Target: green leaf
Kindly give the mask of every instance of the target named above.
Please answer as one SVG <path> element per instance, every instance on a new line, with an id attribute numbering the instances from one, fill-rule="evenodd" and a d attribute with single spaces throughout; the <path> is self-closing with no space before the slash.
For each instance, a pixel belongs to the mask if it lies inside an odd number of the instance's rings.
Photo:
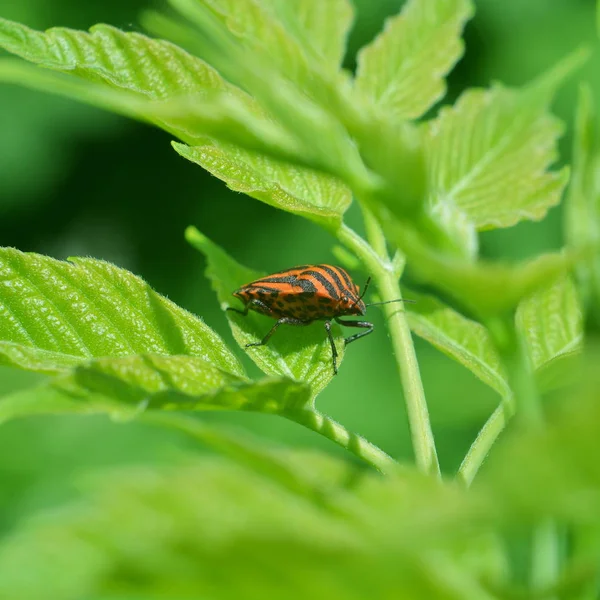
<path id="1" fill-rule="evenodd" d="M 370 45 L 362 49 L 358 56 L 358 66 L 356 82 L 356 90 L 365 100 L 369 101 L 382 116 L 390 116 L 401 119 L 415 119 L 421 116 L 436 102 L 444 96 L 446 88 L 444 77 L 461 57 L 465 46 L 460 38 L 465 22 L 474 14 L 471 0 L 409 0 L 399 15 L 388 20 L 384 30 Z"/>
<path id="2" fill-rule="evenodd" d="M 117 358 L 96 358 L 55 377 L 38 387 L 18 392 L 0 399 L 0 421 L 33 414 L 108 413 L 119 419 L 134 418 L 148 410 L 182 410 L 193 411 L 216 410 L 241 410 L 276 414 L 304 408 L 309 399 L 308 386 L 282 378 L 254 382 L 221 370 L 213 364 L 194 356 L 165 356 L 144 354 Z"/>
<path id="3" fill-rule="evenodd" d="M 539 291 L 522 301 L 517 310 L 517 326 L 525 336 L 531 352 L 537 383 L 543 392 L 563 386 L 567 382 L 574 382 L 580 373 L 573 359 L 579 354 L 582 337 L 581 312 L 578 305 L 576 291 L 570 279 L 563 277 L 550 287 Z M 448 356 L 464 366 L 505 399 L 512 397 L 505 371 L 491 337 L 485 326 L 478 322 L 467 318 L 434 297 L 406 290 L 408 296 L 417 302 L 406 306 L 407 318 L 412 331 Z"/>
<path id="4" fill-rule="evenodd" d="M 43 32 L 38 32 L 18 23 L 0 18 L 0 47 L 29 61 L 44 67 L 65 72 L 95 82 L 101 82 L 117 89 L 129 91 L 154 99 L 162 99 L 178 95 L 200 94 L 209 89 L 226 90 L 234 94 L 237 89 L 226 83 L 212 67 L 178 47 L 166 41 L 153 39 L 137 33 L 125 32 L 108 25 L 99 24 L 90 29 L 90 33 L 66 28 L 53 28 Z"/>
<path id="5" fill-rule="evenodd" d="M 522 299 L 568 272 L 578 257 L 564 253 L 544 254 L 528 261 L 511 265 L 505 263 L 484 261 L 470 262 L 434 249 L 422 239 L 421 235 L 413 228 L 392 219 L 381 222 L 385 232 L 405 254 L 412 273 L 418 281 L 431 285 L 445 292 L 476 315 L 480 321 L 515 309 Z"/>
<path id="6" fill-rule="evenodd" d="M 17 83 L 52 93 L 56 93 L 121 114 L 152 123 L 191 143 L 207 140 L 208 129 L 190 128 L 188 120 L 168 109 L 168 99 L 194 98 L 198 104 L 209 102 L 210 94 L 234 102 L 247 120 L 261 113 L 255 102 L 245 93 L 227 82 L 211 67 L 201 60 L 169 42 L 152 39 L 137 33 L 127 33 L 106 25 L 95 25 L 90 33 L 62 28 L 53 28 L 42 34 L 17 23 L 0 19 L 0 46 L 30 61 L 57 72 L 46 72 L 31 68 L 25 63 L 6 60 L 0 61 L 0 80 Z M 215 108 L 211 106 L 204 112 L 210 114 Z M 209 123 L 219 120 L 213 116 Z M 163 108 L 159 115 L 157 105 Z"/>
<path id="7" fill-rule="evenodd" d="M 322 503 L 305 499 L 264 477 L 221 459 L 188 460 L 184 465 L 157 468 L 141 467 L 122 468 L 88 483 L 80 499 L 23 525 L 0 543 L 0 597 L 39 600 L 50 598 L 103 598 L 107 592 L 120 592 L 124 598 L 180 598 L 251 599 L 288 598 L 292 600 L 343 598 L 357 600 L 370 596 L 387 600 L 400 597 L 432 599 L 491 598 L 478 581 L 498 578 L 498 544 L 480 524 L 482 511 L 476 510 L 462 491 L 409 473 L 400 478 L 354 477 L 354 490 L 336 487 L 331 496 L 351 512 L 350 518 L 323 510 Z M 310 469 L 315 462 L 304 456 L 305 468 Z M 59 546 L 61 552 L 47 552 Z"/>
<path id="8" fill-rule="evenodd" d="M 548 173 L 547 168 L 557 159 L 556 142 L 563 129 L 562 124 L 548 112 L 547 106 L 560 82 L 588 56 L 582 51 L 569 57 L 548 73 L 523 90 L 511 90 L 497 84 L 488 90 L 469 90 L 464 92 L 453 107 L 442 109 L 437 119 L 428 123 L 426 148 L 430 205 L 448 204 L 465 213 L 467 217 L 479 230 L 511 226 L 523 219 L 539 220 L 559 201 L 568 179 L 567 169 Z"/>
<path id="9" fill-rule="evenodd" d="M 513 91 L 496 85 L 489 90 L 471 90 L 464 92 L 453 108 L 442 109 L 438 118 L 430 124 L 428 146 L 429 199 L 432 205 L 449 204 L 464 212 L 479 230 L 511 226 L 523 219 L 539 220 L 559 201 L 568 178 L 567 171 L 547 172 L 547 167 L 557 159 L 556 141 L 562 132 L 562 126 L 559 121 L 532 104 L 530 94 Z"/>
<path id="10" fill-rule="evenodd" d="M 230 189 L 247 194 L 270 205 L 297 215 L 306 217 L 326 227 L 334 230 L 341 226 L 343 214 L 351 202 L 351 192 L 339 180 L 311 170 L 273 160 L 255 152 L 246 151 L 234 146 L 214 143 L 209 145 L 191 147 L 174 143 L 173 146 L 178 153 L 193 162 L 201 165 L 214 175 L 225 181 Z"/>
<path id="11" fill-rule="evenodd" d="M 350 482 L 352 477 L 357 475 L 357 467 L 351 463 L 344 463 L 328 455 L 312 451 L 300 452 L 281 447 L 267 447 L 250 438 L 247 433 L 238 431 L 228 431 L 222 428 L 218 429 L 190 416 L 164 412 L 143 414 L 143 422 L 174 429 L 190 437 L 253 471 L 266 477 L 271 481 L 335 513 L 346 512 L 332 497 L 337 487 L 341 487 Z"/>
<path id="12" fill-rule="evenodd" d="M 570 356 L 580 351 L 583 338 L 583 329 L 582 314 L 576 289 L 570 277 L 563 277 L 551 285 L 541 289 L 523 300 L 517 309 L 516 318 L 517 329 L 524 337 L 528 347 L 534 369 L 540 369 L 552 361 Z"/>
<path id="13" fill-rule="evenodd" d="M 259 124 L 233 103 L 236 121 L 251 140 L 251 146 L 232 138 L 234 131 L 225 139 L 243 147 L 329 173 L 363 189 L 367 189 L 377 184 L 376 178 L 365 167 L 352 136 L 346 129 L 345 123 L 357 119 L 357 111 L 344 93 L 346 87 L 319 72 L 307 67 L 305 58 L 301 61 L 300 70 L 306 70 L 306 77 L 296 74 L 293 68 L 281 71 L 277 61 L 287 60 L 286 48 L 281 49 L 281 57 L 261 50 L 262 42 L 247 48 L 236 35 L 237 29 L 230 31 L 203 3 L 192 0 L 171 0 L 174 8 L 193 23 L 193 27 L 153 12 L 146 14 L 144 21 L 147 27 L 159 35 L 166 36 L 184 45 L 210 62 L 229 80 L 251 93 L 268 116 Z M 211 121 L 210 113 L 188 106 L 183 108 L 186 120 L 204 124 Z M 239 7 L 227 2 L 216 11 Z M 266 132 L 269 141 L 261 147 L 262 132 Z M 217 108 L 219 119 L 224 122 L 225 113 Z M 176 112 L 182 108 L 171 106 L 171 112 Z M 244 18 L 236 13 L 232 19 Z M 255 6 L 255 1 L 243 0 Z M 202 133 L 201 128 L 196 127 L 196 133 Z M 220 132 L 226 133 L 224 126 Z"/>
<path id="14" fill-rule="evenodd" d="M 339 68 L 345 45 L 345 40 L 352 16 L 352 9 L 347 0 L 333 0 L 324 3 L 317 0 L 302 0 L 291 3 L 279 0 L 202 0 L 203 4 L 222 20 L 233 34 L 243 41 L 244 45 L 249 51 L 267 56 L 277 65 L 279 71 L 304 88 L 310 81 L 310 71 L 323 69 L 333 72 Z"/>
<path id="15" fill-rule="evenodd" d="M 406 306 L 407 318 L 412 331 L 467 368 L 482 381 L 494 389 L 504 398 L 510 396 L 510 391 L 502 364 L 488 331 L 483 325 L 460 314 L 433 297 L 406 291 L 408 296 L 415 299 L 417 303 Z"/>
<path id="16" fill-rule="evenodd" d="M 600 181 L 597 174 L 600 168 L 600 142 L 594 108 L 594 100 L 591 89 L 585 85 L 580 91 L 577 113 L 573 151 L 573 173 L 566 204 L 565 219 L 565 230 L 568 246 L 589 255 L 576 266 L 575 273 L 584 308 L 596 322 L 600 322 Z"/>
<path id="17" fill-rule="evenodd" d="M 501 447 L 491 457 L 482 482 L 492 488 L 492 493 L 497 499 L 498 507 L 505 515 L 537 522 L 546 517 L 551 517 L 586 527 L 593 526 L 597 532 L 600 525 L 597 507 L 600 494 L 600 464 L 597 458 L 600 453 L 600 405 L 598 393 L 600 381 L 598 377 L 598 356 L 596 351 L 588 356 L 586 368 L 573 394 L 566 398 L 550 413 L 544 428 L 526 429 L 515 429 Z"/>
<path id="18" fill-rule="evenodd" d="M 283 376 L 310 384 L 314 398 L 334 377 L 331 349 L 325 330 L 321 321 L 306 327 L 291 327 L 280 328 L 267 345 L 247 349 L 247 353 L 262 371 L 269 375 Z M 208 264 L 206 273 L 212 283 L 222 307 L 243 308 L 241 303 L 231 295 L 238 287 L 265 275 L 242 266 L 193 227 L 186 229 L 186 239 L 195 247 L 206 256 Z M 246 317 L 228 310 L 227 316 L 235 338 L 241 347 L 260 341 L 274 324 L 272 320 L 251 310 Z M 339 353 L 338 366 L 342 362 L 344 346 L 340 328 L 334 326 L 333 331 L 335 343 Z"/>
<path id="19" fill-rule="evenodd" d="M 124 270 L 103 261 L 77 257 L 68 262 L 6 248 L 0 248 L 0 363 L 45 373 L 56 373 L 95 357 L 119 357 L 147 353 L 170 355 L 180 354 L 198 357 L 220 369 L 238 376 L 243 374 L 241 365 L 219 337 L 197 317 L 177 306 L 156 292 L 143 280 Z"/>
<path id="20" fill-rule="evenodd" d="M 303 48 L 311 50 L 320 61 L 324 61 L 326 66 L 338 68 L 342 62 L 346 48 L 346 39 L 353 20 L 353 5 L 347 0 L 330 0 L 326 2 L 319 0 L 298 0 L 292 3 L 285 0 L 262 0 L 267 5 L 271 5 L 288 28 L 291 29 Z"/>

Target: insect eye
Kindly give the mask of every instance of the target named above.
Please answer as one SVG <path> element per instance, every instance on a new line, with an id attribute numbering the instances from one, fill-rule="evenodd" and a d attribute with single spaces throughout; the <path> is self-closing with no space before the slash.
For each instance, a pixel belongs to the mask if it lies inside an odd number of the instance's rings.
<path id="1" fill-rule="evenodd" d="M 348 298 L 347 296 L 343 296 L 342 295 L 341 300 L 343 303 L 347 303 L 348 302 Z"/>

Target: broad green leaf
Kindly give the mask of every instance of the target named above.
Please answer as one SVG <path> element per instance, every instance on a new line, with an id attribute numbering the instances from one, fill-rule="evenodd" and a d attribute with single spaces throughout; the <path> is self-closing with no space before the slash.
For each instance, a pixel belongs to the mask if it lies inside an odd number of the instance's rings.
<path id="1" fill-rule="evenodd" d="M 0 47 L 40 66 L 65 72 L 95 82 L 101 82 L 117 89 L 134 92 L 153 99 L 163 99 L 178 95 L 200 94 L 207 90 L 226 90 L 232 93 L 242 93 L 225 82 L 212 67 L 178 47 L 166 41 L 153 39 L 135 32 L 125 32 L 108 25 L 96 25 L 90 29 L 90 33 L 66 28 L 53 28 L 43 32 L 36 31 L 18 23 L 0 18 Z"/>
<path id="2" fill-rule="evenodd" d="M 198 598 L 263 600 L 273 598 L 328 600 L 335 597 L 356 600 L 373 597 L 389 600 L 400 597 L 445 600 L 469 598 L 492 600 L 479 581 L 497 578 L 499 545 L 491 540 L 490 532 L 480 525 L 481 518 L 463 492 L 410 474 L 401 479 L 365 477 L 355 479 L 356 491 L 336 490 L 340 504 L 354 510 L 351 518 L 336 515 L 261 476 L 223 460 L 204 458 L 179 466 L 156 468 L 140 467 L 117 470 L 88 484 L 80 499 L 40 518 L 27 522 L 0 543 L 0 598 L 39 600 L 50 598 L 101 598 L 118 590 L 126 598 L 171 598 Z M 61 552 L 47 551 L 58 546 Z"/>
<path id="3" fill-rule="evenodd" d="M 597 535 L 600 525 L 600 515 L 598 508 L 600 501 L 600 413 L 598 367 L 598 353 L 588 356 L 587 367 L 572 397 L 567 397 L 549 414 L 545 428 L 515 429 L 498 450 L 490 458 L 483 482 L 492 488 L 493 495 L 497 498 L 498 508 L 509 518 L 526 518 L 538 522 L 548 516 L 563 519 L 570 523 L 594 528 Z"/>
<path id="4" fill-rule="evenodd" d="M 471 0 L 409 0 L 399 14 L 387 21 L 384 31 L 369 45 L 362 49 L 358 56 L 358 67 L 356 81 L 356 90 L 365 100 L 369 101 L 382 116 L 390 116 L 401 119 L 415 119 L 423 115 L 434 103 L 442 98 L 446 89 L 444 77 L 461 57 L 464 49 L 461 35 L 465 22 L 474 14 Z"/>
<path id="5" fill-rule="evenodd" d="M 275 154 L 275 158 L 289 160 L 334 175 L 362 189 L 370 189 L 379 182 L 364 166 L 352 135 L 347 131 L 346 123 L 359 119 L 359 113 L 343 93 L 345 88 L 314 71 L 309 72 L 310 91 L 302 82 L 290 81 L 291 74 L 278 68 L 276 58 L 257 47 L 246 47 L 235 34 L 235 27 L 232 32 L 201 2 L 193 0 L 170 0 L 174 7 L 195 26 L 185 26 L 171 18 L 151 12 L 144 17 L 145 26 L 156 33 L 185 45 L 216 67 L 223 76 L 251 94 L 269 116 L 269 120 L 260 126 L 272 139 L 274 126 L 280 129 L 277 135 L 281 150 Z M 233 139 L 228 140 L 252 150 L 265 151 L 259 146 L 260 133 L 254 122 L 243 122 L 242 111 L 236 110 L 242 129 L 253 130 L 253 144 L 249 147 Z M 200 122 L 210 121 L 210 116 L 196 110 L 195 117 Z M 238 5 L 226 2 L 218 10 L 238 9 Z M 194 116 L 194 109 L 187 107 L 188 119 Z M 256 0 L 242 0 L 257 6 Z M 242 17 L 236 13 L 234 20 Z M 286 56 L 284 48 L 281 56 Z"/>
<path id="6" fill-rule="evenodd" d="M 309 451 L 301 453 L 277 446 L 267 447 L 239 431 L 228 431 L 223 428 L 218 429 L 195 418 L 171 412 L 164 412 L 144 413 L 143 422 L 174 429 L 189 436 L 212 449 L 259 474 L 288 490 L 337 513 L 345 512 L 344 508 L 330 498 L 336 489 L 350 483 L 353 476 L 358 475 L 357 467 L 350 463 L 344 463 L 325 454 Z M 269 386 L 263 386 L 263 390 L 267 391 Z"/>
<path id="7" fill-rule="evenodd" d="M 349 0 L 330 0 L 326 2 L 319 0 L 297 0 L 293 3 L 286 0 L 263 0 L 264 4 L 273 6 L 279 16 L 287 27 L 291 28 L 303 48 L 309 48 L 320 60 L 324 60 L 326 66 L 335 68 L 339 67 L 343 59 L 346 48 L 346 39 L 353 20 L 353 7 Z"/>
<path id="8" fill-rule="evenodd" d="M 497 84 L 486 90 L 466 90 L 453 107 L 442 109 L 438 117 L 427 125 L 427 165 L 429 185 L 428 197 L 431 205 L 448 204 L 464 212 L 469 220 L 480 230 L 511 226 L 523 219 L 539 220 L 559 201 L 568 178 L 567 169 L 548 173 L 547 168 L 557 159 L 556 142 L 563 129 L 562 123 L 548 113 L 548 106 L 556 90 L 563 80 L 587 58 L 587 53 L 583 50 L 574 53 L 522 90 L 512 90 Z"/>
<path id="9" fill-rule="evenodd" d="M 276 161 L 259 154 L 228 145 L 214 143 L 209 145 L 191 147 L 180 144 L 172 144 L 176 151 L 189 160 L 201 165 L 214 175 L 225 181 L 230 189 L 247 194 L 270 205 L 300 216 L 305 216 L 329 228 L 336 229 L 341 225 L 342 215 L 351 203 L 351 191 L 337 179 L 307 169 Z"/>
<path id="10" fill-rule="evenodd" d="M 523 335 L 528 347 L 533 366 L 537 370 L 557 359 L 568 357 L 578 352 L 581 348 L 583 337 L 583 327 L 581 310 L 576 289 L 570 277 L 562 277 L 551 285 L 541 289 L 523 300 L 518 307 L 516 315 L 516 324 L 519 332 Z"/>
<path id="11" fill-rule="evenodd" d="M 444 353 L 463 365 L 485 383 L 494 389 L 504 398 L 510 395 L 505 373 L 498 354 L 486 328 L 478 322 L 468 319 L 433 297 L 423 295 L 410 291 L 408 295 L 416 300 L 415 304 L 407 305 L 406 309 L 408 322 L 413 332 L 427 341 Z"/>
<path id="12" fill-rule="evenodd" d="M 95 357 L 120 357 L 145 353 L 195 356 L 227 372 L 240 376 L 243 372 L 240 364 L 218 336 L 197 317 L 177 306 L 156 292 L 144 281 L 127 271 L 103 261 L 77 257 L 68 262 L 6 248 L 0 248 L 0 363 L 47 373 L 56 373 Z"/>
<path id="13" fill-rule="evenodd" d="M 596 322 L 600 324 L 600 176 L 600 140 L 596 121 L 597 117 L 593 108 L 594 100 L 591 90 L 587 86 L 581 88 L 578 105 L 573 150 L 573 173 L 567 198 L 565 216 L 565 233 L 569 247 L 588 253 L 588 257 L 576 266 L 575 273 L 583 305 L 585 309 Z"/>
<path id="14" fill-rule="evenodd" d="M 64 393 L 52 387 L 48 382 L 34 387 L 0 396 L 0 425 L 8 421 L 19 418 L 41 415 L 93 414 L 101 411 L 98 406 L 78 402 Z"/>
<path id="15" fill-rule="evenodd" d="M 309 93 L 314 90 L 322 72 L 332 77 L 338 71 L 345 45 L 345 39 L 353 11 L 346 0 L 333 0 L 324 3 L 313 0 L 298 0 L 292 3 L 279 0 L 201 0 L 202 4 L 211 10 L 240 42 L 245 50 L 256 55 L 259 60 L 268 59 L 279 72 Z M 185 10 L 184 3 L 175 1 L 174 5 L 181 10 Z M 191 18 L 191 11 L 187 16 Z"/>
<path id="16" fill-rule="evenodd" d="M 127 33 L 106 25 L 98 25 L 92 28 L 90 33 L 62 28 L 51 29 L 44 33 L 32 30 L 20 24 L 0 19 L 0 46 L 39 65 L 62 73 L 33 70 L 25 63 L 20 64 L 6 60 L 0 61 L 0 80 L 17 83 L 38 89 L 59 94 L 124 115 L 153 123 L 189 143 L 205 142 L 208 134 L 215 131 L 215 122 L 226 121 L 216 129 L 221 132 L 231 126 L 223 111 L 228 109 L 227 102 L 233 102 L 246 122 L 263 113 L 249 96 L 223 79 L 214 68 L 170 42 L 152 39 L 136 33 Z M 197 123 L 190 125 L 182 99 L 193 98 L 198 105 L 209 103 L 203 112 L 211 115 L 204 127 Z M 178 110 L 169 110 L 168 99 L 178 98 L 184 107 L 177 105 Z M 218 98 L 224 107 L 210 103 L 211 98 Z M 265 136 L 261 129 L 257 137 Z"/>
<path id="17" fill-rule="evenodd" d="M 522 301 L 517 310 L 517 325 L 525 337 L 531 350 L 537 383 L 543 392 L 563 386 L 565 382 L 573 382 L 577 378 L 579 371 L 574 363 L 582 337 L 580 310 L 578 306 L 575 289 L 569 279 L 563 277 L 550 287 L 537 292 Z M 411 291 L 407 294 L 416 300 L 415 304 L 406 305 L 407 319 L 413 332 L 467 368 L 482 381 L 498 392 L 503 399 L 511 398 L 511 393 L 503 365 L 488 331 L 481 323 L 467 318 L 435 298 Z"/>
<path id="18" fill-rule="evenodd" d="M 242 410 L 277 414 L 304 408 L 309 398 L 308 386 L 282 378 L 253 382 L 220 369 L 213 364 L 193 356 L 164 356 L 147 354 L 114 358 L 96 358 L 83 363 L 35 388 L 24 390 L 0 399 L 0 421 L 31 414 L 82 413 L 109 413 L 120 419 L 133 418 L 149 410 Z"/>
<path id="19" fill-rule="evenodd" d="M 303 327 L 282 326 L 265 346 L 248 348 L 246 352 L 262 371 L 269 375 L 286 377 L 310 384 L 314 398 L 334 377 L 331 348 L 322 322 L 317 322 L 309 326 Z M 238 287 L 265 275 L 242 266 L 193 227 L 186 229 L 186 239 L 195 247 L 206 256 L 208 265 L 206 274 L 212 282 L 222 308 L 231 307 L 242 309 L 242 304 L 231 295 Z M 235 338 L 241 347 L 261 340 L 275 323 L 275 321 L 250 310 L 245 317 L 229 310 L 227 316 Z M 339 353 L 338 366 L 343 358 L 343 340 L 339 327 L 334 327 L 333 331 L 335 343 Z"/>
<path id="20" fill-rule="evenodd" d="M 209 8 L 227 27 L 231 33 L 242 41 L 243 46 L 246 50 L 259 56 L 268 56 L 282 73 L 301 87 L 307 87 L 310 71 L 306 54 L 299 43 L 278 18 L 273 6 L 269 6 L 270 2 L 258 0 L 200 0 L 201 4 Z"/>
<path id="21" fill-rule="evenodd" d="M 428 133 L 428 152 L 429 200 L 432 205 L 449 204 L 464 212 L 478 229 L 508 227 L 524 219 L 540 220 L 559 201 L 567 180 L 567 171 L 547 172 L 547 167 L 557 159 L 556 143 L 563 126 L 532 98 L 531 91 L 518 92 L 496 85 L 489 90 L 470 90 L 463 93 L 454 107 L 442 109 L 438 118 L 430 123 Z"/>

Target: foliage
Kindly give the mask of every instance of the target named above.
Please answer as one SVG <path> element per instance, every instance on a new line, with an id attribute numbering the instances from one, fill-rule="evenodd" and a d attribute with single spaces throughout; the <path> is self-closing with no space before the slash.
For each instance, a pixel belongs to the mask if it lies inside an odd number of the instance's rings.
<path id="1" fill-rule="evenodd" d="M 569 167 L 554 168 L 563 124 L 549 109 L 558 89 L 586 58 L 586 51 L 576 51 L 526 86 L 464 90 L 453 105 L 432 109 L 446 91 L 446 76 L 463 54 L 462 30 L 475 11 L 471 0 L 411 0 L 358 55 L 355 77 L 341 67 L 354 10 L 347 0 L 170 0 L 172 13 L 145 12 L 141 22 L 160 39 L 99 24 L 87 32 L 61 28 L 40 32 L 0 18 L 0 47 L 24 60 L 0 58 L 0 80 L 52 92 L 152 124 L 173 135 L 175 152 L 221 179 L 228 187 L 326 229 L 343 247 L 338 255 L 370 273 L 384 309 L 401 379 L 417 468 L 402 467 L 379 448 L 316 410 L 315 398 L 334 379 L 329 343 L 321 323 L 291 330 L 246 353 L 264 375 L 250 377 L 226 342 L 200 319 L 165 298 L 129 271 L 89 257 L 61 261 L 8 248 L 0 249 L 0 364 L 46 376 L 40 383 L 0 397 L 0 422 L 28 415 L 105 413 L 118 420 L 139 420 L 178 430 L 233 459 L 192 459 L 186 464 L 128 470 L 106 477 L 75 504 L 24 525 L 0 543 L 0 598 L 47 598 L 343 597 L 492 598 L 518 594 L 546 597 L 582 592 L 592 599 L 598 578 L 598 425 L 594 335 L 582 354 L 586 325 L 598 317 L 597 155 L 589 90 L 581 93 L 567 212 L 567 248 L 516 265 L 487 260 L 479 254 L 479 232 L 541 219 L 559 202 L 569 182 Z M 442 482 L 436 446 L 410 329 L 473 373 L 499 395 L 498 406 L 465 455 L 456 482 Z M 356 466 L 329 458 L 263 449 L 176 411 L 245 411 L 278 415 L 322 434 L 386 475 L 362 472 Z M 222 309 L 236 305 L 231 291 L 263 274 L 240 264 L 194 227 L 187 228 L 186 239 L 205 256 L 208 276 Z M 522 590 L 498 536 L 533 535 L 527 586 Z M 242 347 L 263 337 L 272 322 L 254 313 L 244 316 L 226 313 L 235 340 Z M 513 414 L 520 421 L 473 489 L 466 490 Z M 364 217 L 365 238 L 350 228 L 345 216 L 354 198 Z M 399 280 L 406 274 L 419 289 L 405 295 L 417 302 L 403 307 Z M 553 389 L 561 400 L 555 417 L 539 395 Z M 343 360 L 341 329 L 335 325 L 334 339 Z M 562 554 L 557 548 L 567 536 L 575 542 Z"/>

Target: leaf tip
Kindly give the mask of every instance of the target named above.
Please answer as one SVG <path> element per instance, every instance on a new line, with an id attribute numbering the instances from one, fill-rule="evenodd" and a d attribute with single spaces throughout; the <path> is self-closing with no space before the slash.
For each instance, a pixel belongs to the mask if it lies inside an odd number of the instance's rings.
<path id="1" fill-rule="evenodd" d="M 190 225 L 185 229 L 184 236 L 187 242 L 201 251 L 202 247 L 209 240 L 195 227 Z"/>

